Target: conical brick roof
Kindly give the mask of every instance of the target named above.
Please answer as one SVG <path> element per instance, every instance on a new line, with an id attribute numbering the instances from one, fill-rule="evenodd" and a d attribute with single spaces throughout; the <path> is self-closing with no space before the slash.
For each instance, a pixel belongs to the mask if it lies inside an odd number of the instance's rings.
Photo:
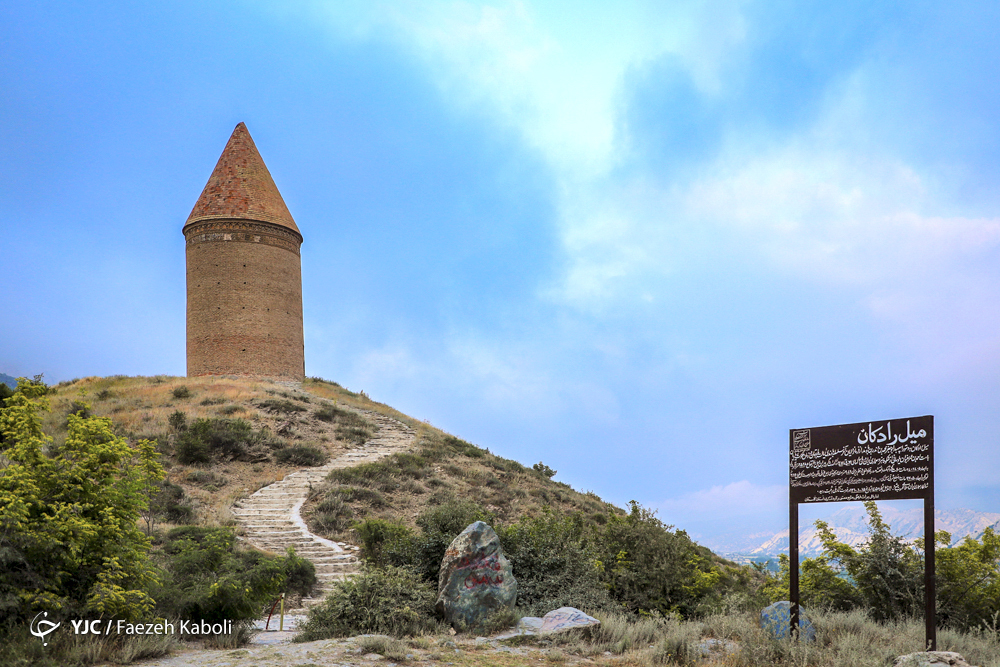
<path id="1" fill-rule="evenodd" d="M 209 219 L 242 219 L 273 223 L 290 229 L 301 235 L 254 143 L 245 125 L 242 121 L 235 128 L 205 187 L 186 222 L 185 227 L 196 222 Z"/>

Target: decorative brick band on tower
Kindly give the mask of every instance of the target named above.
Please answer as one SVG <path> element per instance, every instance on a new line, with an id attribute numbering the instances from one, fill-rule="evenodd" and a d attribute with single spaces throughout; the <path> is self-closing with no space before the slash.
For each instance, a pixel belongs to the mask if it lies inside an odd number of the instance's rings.
<path id="1" fill-rule="evenodd" d="M 299 249 L 303 239 L 243 122 L 235 129 L 210 178 L 183 228 L 186 244 L 187 282 L 187 376 L 236 375 L 301 381 L 305 377 L 300 255 Z"/>

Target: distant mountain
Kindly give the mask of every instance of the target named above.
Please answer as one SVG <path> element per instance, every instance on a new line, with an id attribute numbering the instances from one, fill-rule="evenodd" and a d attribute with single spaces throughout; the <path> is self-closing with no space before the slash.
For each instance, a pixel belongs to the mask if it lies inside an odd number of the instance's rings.
<path id="1" fill-rule="evenodd" d="M 935 510 L 935 531 L 945 530 L 950 533 L 953 545 L 958 544 L 967 536 L 978 538 L 989 526 L 1000 532 L 1000 513 L 977 512 L 969 509 Z M 842 509 L 823 519 L 840 541 L 856 548 L 868 539 L 867 514 L 862 506 Z M 893 535 L 900 535 L 909 540 L 923 537 L 923 510 L 919 508 L 898 510 L 884 504 L 880 509 L 883 519 L 889 525 Z M 786 529 L 775 534 L 747 553 L 757 556 L 775 555 L 789 552 L 789 531 Z M 800 555 L 814 556 L 822 553 L 822 545 L 817 535 L 815 526 L 800 526 L 799 545 Z"/>
<path id="2" fill-rule="evenodd" d="M 2 373 L 0 373 L 0 383 L 5 384 L 12 389 L 15 389 L 17 385 L 17 381 L 16 378 L 10 376 Z"/>

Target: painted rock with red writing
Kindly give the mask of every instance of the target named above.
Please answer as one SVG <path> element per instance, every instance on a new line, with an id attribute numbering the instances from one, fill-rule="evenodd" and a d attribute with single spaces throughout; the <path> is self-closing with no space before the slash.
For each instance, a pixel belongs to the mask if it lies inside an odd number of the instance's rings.
<path id="1" fill-rule="evenodd" d="M 482 625 L 488 616 L 499 611 L 513 609 L 516 599 L 517 587 L 509 560 L 504 556 L 499 539 L 494 530 L 484 522 L 478 521 L 469 526 L 455 538 L 446 551 L 439 573 L 439 593 L 436 605 L 438 611 L 455 628 L 474 628 Z"/>

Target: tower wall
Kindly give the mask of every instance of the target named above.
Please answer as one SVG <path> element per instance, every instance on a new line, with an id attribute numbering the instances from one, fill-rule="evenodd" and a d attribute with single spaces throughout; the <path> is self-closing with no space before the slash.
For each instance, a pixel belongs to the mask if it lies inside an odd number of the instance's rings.
<path id="1" fill-rule="evenodd" d="M 300 381 L 304 379 L 304 351 L 300 253 L 301 235 L 285 226 L 252 220 L 223 218 L 193 222 L 185 226 L 187 277 L 187 376 L 232 375 L 265 377 Z"/>

